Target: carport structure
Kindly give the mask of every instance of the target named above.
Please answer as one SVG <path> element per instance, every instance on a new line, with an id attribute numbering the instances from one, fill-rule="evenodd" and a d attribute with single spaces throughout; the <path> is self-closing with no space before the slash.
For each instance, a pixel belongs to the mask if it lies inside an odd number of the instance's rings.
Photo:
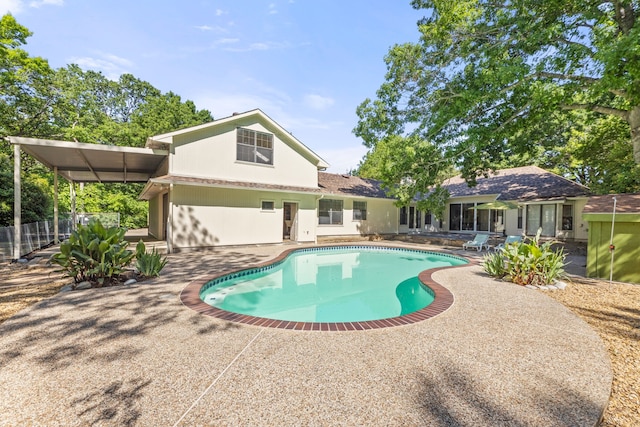
<path id="1" fill-rule="evenodd" d="M 54 175 L 54 234 L 57 244 L 58 234 L 58 174 L 71 183 L 72 213 L 75 217 L 75 182 L 96 182 L 145 183 L 153 176 L 157 175 L 167 160 L 168 151 L 158 149 L 117 146 L 10 136 L 9 140 L 14 150 L 14 220 L 15 236 L 13 253 L 16 260 L 20 258 L 21 237 L 21 151 L 25 152 L 53 171 Z"/>

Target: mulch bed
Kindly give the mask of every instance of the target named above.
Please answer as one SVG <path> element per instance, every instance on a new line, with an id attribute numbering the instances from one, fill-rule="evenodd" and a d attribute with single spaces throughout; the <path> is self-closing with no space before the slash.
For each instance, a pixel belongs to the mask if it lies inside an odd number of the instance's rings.
<path id="1" fill-rule="evenodd" d="M 66 277 L 61 273 L 57 273 L 53 268 L 42 265 L 0 264 L 0 324 L 19 311 L 46 298 L 57 294 L 64 285 L 71 282 L 70 278 Z"/>
<path id="2" fill-rule="evenodd" d="M 609 404 L 604 416 L 602 426 L 640 426 L 640 285 L 617 283 L 582 278 L 573 276 L 573 280 L 565 290 L 548 292 L 549 296 L 560 302 L 588 323 L 601 337 L 608 351 L 614 376 Z"/>

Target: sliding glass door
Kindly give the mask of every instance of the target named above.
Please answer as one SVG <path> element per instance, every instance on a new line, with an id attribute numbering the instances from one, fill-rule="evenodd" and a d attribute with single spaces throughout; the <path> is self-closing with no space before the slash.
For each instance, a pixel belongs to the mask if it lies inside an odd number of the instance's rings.
<path id="1" fill-rule="evenodd" d="M 535 235 L 538 229 L 542 227 L 542 231 L 541 235 L 547 237 L 554 237 L 556 230 L 556 204 L 541 204 L 539 205 L 527 205 L 527 221 L 526 219 L 527 226 L 526 231 L 528 235 Z"/>

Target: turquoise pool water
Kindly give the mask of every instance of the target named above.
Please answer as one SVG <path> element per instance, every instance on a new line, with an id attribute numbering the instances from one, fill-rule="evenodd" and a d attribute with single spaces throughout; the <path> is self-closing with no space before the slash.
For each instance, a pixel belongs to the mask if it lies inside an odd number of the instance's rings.
<path id="1" fill-rule="evenodd" d="M 224 276 L 204 285 L 199 297 L 206 303 L 224 310 L 248 315 L 273 319 L 303 322 L 349 322 L 375 320 L 409 314 L 425 307 L 433 301 L 433 293 L 419 282 L 418 274 L 426 269 L 467 264 L 463 258 L 423 251 L 364 246 L 360 247 L 315 248 L 295 251 L 278 264 Z"/>

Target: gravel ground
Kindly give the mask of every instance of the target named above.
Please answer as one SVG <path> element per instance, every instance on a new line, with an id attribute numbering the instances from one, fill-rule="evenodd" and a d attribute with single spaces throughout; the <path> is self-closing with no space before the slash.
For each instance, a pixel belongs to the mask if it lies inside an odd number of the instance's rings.
<path id="1" fill-rule="evenodd" d="M 58 293 L 60 289 L 64 284 L 69 283 L 69 279 L 59 273 L 55 273 L 53 268 L 40 265 L 30 265 L 10 264 L 0 264 L 0 324 L 19 311 L 42 300 Z"/>
<path id="2" fill-rule="evenodd" d="M 611 285 L 604 282 L 575 277 L 566 290 L 551 292 L 546 294 L 560 302 L 586 321 L 602 338 L 607 348 L 611 362 L 614 375 L 611 397 L 602 426 L 640 426 L 640 363 L 638 357 L 640 353 L 640 286 L 615 283 Z M 61 286 L 69 281 L 57 273 L 52 273 L 53 269 L 40 265 L 23 266 L 2 264 L 0 268 L 0 323 L 25 307 L 57 293 Z"/>
<path id="3" fill-rule="evenodd" d="M 582 278 L 574 277 L 573 282 L 563 291 L 549 292 L 549 296 L 559 301 L 586 321 L 602 338 L 607 348 L 611 362 L 614 375 L 611 397 L 604 417 L 603 426 L 640 426 L 640 285 L 614 283 L 610 285 L 606 282 Z"/>

